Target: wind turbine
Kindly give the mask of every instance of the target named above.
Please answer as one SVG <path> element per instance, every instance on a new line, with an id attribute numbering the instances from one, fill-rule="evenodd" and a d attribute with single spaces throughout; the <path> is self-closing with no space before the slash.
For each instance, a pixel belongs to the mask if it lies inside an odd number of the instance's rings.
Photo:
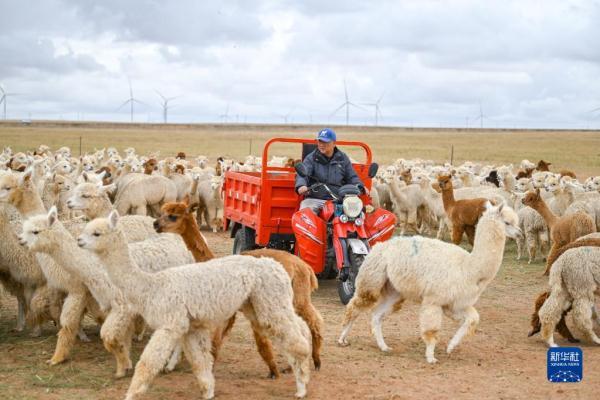
<path id="1" fill-rule="evenodd" d="M 131 122 L 132 123 L 133 123 L 134 109 L 134 103 L 138 103 L 142 105 L 144 104 L 144 103 L 134 98 L 133 95 L 132 87 L 130 79 L 128 78 L 129 87 L 130 91 L 130 98 L 125 101 L 117 110 L 117 111 L 121 109 L 121 108 L 129 103 L 130 104 Z"/>
<path id="2" fill-rule="evenodd" d="M 176 96 L 168 98 L 164 96 L 159 92 L 156 89 L 156 93 L 161 97 L 163 101 L 161 105 L 163 109 L 163 123 L 167 123 L 168 118 L 169 101 L 173 100 L 181 96 Z"/>
<path id="3" fill-rule="evenodd" d="M 349 125 L 349 112 L 350 106 L 363 110 L 365 110 L 364 108 L 357 105 L 349 101 L 349 99 L 347 89 L 346 82 L 344 79 L 344 86 L 345 102 L 340 105 L 336 110 L 331 113 L 330 117 L 335 115 L 338 111 L 345 107 L 346 109 L 346 125 Z"/>
<path id="4" fill-rule="evenodd" d="M 288 121 L 292 113 L 295 111 L 296 107 L 293 107 L 287 114 L 283 115 L 278 115 L 284 120 L 284 124 L 288 125 Z"/>
<path id="5" fill-rule="evenodd" d="M 221 123 L 226 123 L 228 121 L 229 109 L 229 103 L 227 103 L 226 109 L 224 114 L 219 115 L 220 120 L 221 118 Z"/>
<path id="6" fill-rule="evenodd" d="M 478 120 L 480 121 L 480 126 L 482 130 L 483 128 L 483 122 L 484 118 L 487 118 L 487 115 L 484 115 L 482 109 L 482 105 L 481 100 L 479 103 L 480 107 L 480 111 L 479 115 L 474 118 L 474 122 Z"/>
<path id="7" fill-rule="evenodd" d="M 13 96 L 19 94 L 17 93 L 7 93 L 2 85 L 0 85 L 0 89 L 1 95 L 0 100 L 0 104 L 3 104 L 3 119 L 6 120 L 7 118 L 7 110 L 6 112 L 7 106 L 7 100 L 8 96 Z"/>
<path id="8" fill-rule="evenodd" d="M 378 118 L 382 118 L 382 116 L 379 105 L 381 101 L 384 96 L 385 92 L 383 92 L 379 98 L 375 103 L 363 103 L 363 105 L 373 106 L 375 110 L 375 126 L 378 126 Z"/>

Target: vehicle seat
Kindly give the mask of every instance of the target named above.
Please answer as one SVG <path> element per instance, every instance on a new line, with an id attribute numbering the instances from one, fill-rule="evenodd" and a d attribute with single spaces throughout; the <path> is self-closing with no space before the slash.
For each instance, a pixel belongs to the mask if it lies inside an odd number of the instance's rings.
<path id="1" fill-rule="evenodd" d="M 317 146 L 315 143 L 303 143 L 302 148 L 302 161 L 304 161 L 304 160 L 308 155 L 309 154 L 315 150 L 316 150 Z"/>

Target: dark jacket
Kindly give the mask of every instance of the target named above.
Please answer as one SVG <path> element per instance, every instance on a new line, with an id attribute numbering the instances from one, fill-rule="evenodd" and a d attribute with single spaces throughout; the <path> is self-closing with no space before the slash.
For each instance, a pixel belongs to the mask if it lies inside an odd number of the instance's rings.
<path id="1" fill-rule="evenodd" d="M 307 155 L 303 162 L 308 172 L 308 176 L 306 179 L 296 174 L 295 188 L 296 192 L 301 186 L 309 186 L 316 183 L 325 183 L 333 192 L 337 194 L 338 189 L 345 184 L 351 184 L 358 185 L 362 188 L 363 184 L 356 173 L 348 156 L 336 147 L 330 160 L 317 149 Z M 316 193 L 309 193 L 308 197 L 327 200 L 332 198 L 323 187 Z"/>

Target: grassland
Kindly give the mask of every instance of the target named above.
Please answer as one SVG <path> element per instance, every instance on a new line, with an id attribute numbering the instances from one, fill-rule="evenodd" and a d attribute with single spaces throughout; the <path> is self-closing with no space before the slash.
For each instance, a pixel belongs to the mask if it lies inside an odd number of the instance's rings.
<path id="1" fill-rule="evenodd" d="M 600 175 L 600 131 L 543 131 L 533 130 L 423 129 L 359 127 L 344 127 L 335 127 L 339 139 L 364 141 L 372 148 L 375 160 L 381 163 L 388 163 L 398 158 L 424 158 L 442 162 L 450 161 L 452 145 L 454 148 L 454 164 L 469 160 L 490 163 L 519 163 L 522 159 L 551 161 L 556 169 L 569 168 L 583 176 Z M 0 122 L 0 146 L 10 146 L 17 151 L 32 149 L 43 143 L 55 148 L 69 146 L 75 155 L 79 154 L 80 137 L 82 153 L 109 146 L 123 149 L 132 145 L 140 154 L 160 150 L 162 156 L 174 155 L 181 150 L 192 156 L 202 154 L 214 157 L 222 155 L 240 159 L 251 153 L 257 155 L 261 153 L 264 143 L 270 138 L 279 136 L 311 138 L 320 126 L 267 125 L 178 125 L 35 122 L 29 126 L 23 126 L 17 123 Z M 272 154 L 298 156 L 298 147 L 281 146 L 273 149 Z M 358 158 L 358 153 L 352 155 Z"/>

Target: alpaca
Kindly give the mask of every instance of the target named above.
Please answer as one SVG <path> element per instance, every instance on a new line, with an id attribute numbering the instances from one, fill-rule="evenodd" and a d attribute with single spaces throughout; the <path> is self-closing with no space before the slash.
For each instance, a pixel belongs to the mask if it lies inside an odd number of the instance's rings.
<path id="1" fill-rule="evenodd" d="M 576 248 L 592 246 L 596 247 L 600 247 L 600 236 L 595 238 L 589 237 L 595 235 L 593 234 L 578 239 L 560 248 L 553 258 L 548 260 L 549 265 L 552 266 L 557 259 L 568 250 Z M 531 323 L 532 329 L 528 335 L 530 337 L 541 331 L 541 323 L 539 317 L 539 310 L 550 295 L 550 291 L 546 291 L 539 294 L 535 302 L 534 311 L 531 317 Z M 572 309 L 570 307 L 564 311 L 562 317 L 558 323 L 556 329 L 560 334 L 571 342 L 576 343 L 580 341 L 574 338 L 566 324 L 565 319 L 566 314 Z"/>
<path id="2" fill-rule="evenodd" d="M 148 175 L 152 175 L 154 171 L 156 171 L 158 167 L 157 168 L 158 163 L 156 159 L 152 158 L 151 158 L 143 164 L 144 170 L 144 174 Z"/>
<path id="3" fill-rule="evenodd" d="M 379 346 L 382 351 L 390 351 L 383 338 L 382 321 L 388 313 L 399 310 L 404 300 L 412 300 L 421 303 L 420 319 L 421 336 L 426 345 L 426 360 L 430 363 L 437 362 L 434 353 L 443 313 L 456 320 L 462 321 L 462 325 L 448 344 L 447 353 L 452 352 L 466 334 L 473 334 L 479 322 L 479 315 L 474 305 L 487 286 L 493 279 L 501 266 L 506 239 L 519 233 L 517 215 L 512 209 L 503 205 L 493 206 L 488 202 L 485 206 L 485 211 L 479 221 L 471 254 L 459 247 L 438 240 L 420 237 L 405 238 L 398 237 L 376 245 L 364 260 L 356 280 L 356 293 L 346 308 L 342 331 L 338 343 L 343 346 L 348 345 L 347 338 L 353 323 L 359 314 L 370 309 L 377 303 L 372 316 L 372 330 Z"/>
<path id="4" fill-rule="evenodd" d="M 444 208 L 452 225 L 452 242 L 457 245 L 462 241 L 463 233 L 466 233 L 470 244 L 474 244 L 476 226 L 479 219 L 485 210 L 485 205 L 488 200 L 484 198 L 480 198 L 459 200 L 455 200 L 452 185 L 451 177 L 447 175 L 438 176 L 438 183 L 442 191 L 442 197 Z"/>
<path id="5" fill-rule="evenodd" d="M 484 181 L 492 184 L 497 187 L 500 187 L 500 181 L 497 170 L 493 170 L 485 177 Z"/>
<path id="6" fill-rule="evenodd" d="M 535 169 L 536 168 L 526 168 L 523 170 L 518 171 L 518 172 L 515 178 L 518 180 L 522 178 L 526 178 L 530 179 Z"/>
<path id="7" fill-rule="evenodd" d="M 406 221 L 402 225 L 401 236 L 406 232 L 407 228 L 411 228 L 415 233 L 419 233 L 419 219 L 418 221 L 419 210 L 424 208 L 426 204 L 419 185 L 410 185 L 402 187 L 399 185 L 405 182 L 399 182 L 399 177 L 388 175 L 386 178 L 386 182 L 389 186 L 395 212 L 398 216 L 398 221 Z"/>
<path id="8" fill-rule="evenodd" d="M 542 255 L 548 250 L 549 238 L 548 228 L 542 216 L 535 210 L 533 208 L 524 206 L 516 212 L 519 218 L 519 226 L 524 235 L 518 237 L 517 242 L 517 260 L 521 260 L 522 250 L 525 244 L 527 244 L 528 257 L 528 264 L 535 260 L 538 246 Z"/>
<path id="9" fill-rule="evenodd" d="M 308 359 L 310 352 L 309 331 L 305 323 L 293 311 L 291 283 L 289 277 L 278 263 L 271 259 L 242 256 L 230 256 L 201 263 L 182 266 L 150 274 L 142 272 L 131 259 L 125 240 L 118 223 L 119 213 L 113 210 L 107 219 L 96 219 L 88 224 L 78 239 L 79 246 L 95 252 L 106 269 L 112 282 L 121 289 L 134 311 L 140 314 L 155 331 L 142 354 L 126 396 L 126 400 L 132 400 L 143 394 L 164 365 L 178 343 L 183 342 L 184 352 L 200 385 L 201 396 L 206 399 L 214 398 L 214 378 L 212 372 L 213 359 L 210 352 L 212 327 L 230 319 L 239 309 L 266 334 L 279 341 L 296 377 L 297 397 L 305 397 L 309 376 Z"/>
<path id="10" fill-rule="evenodd" d="M 585 336 L 596 344 L 600 344 L 600 340 L 593 330 L 592 317 L 600 324 L 600 319 L 595 310 L 594 304 L 595 296 L 599 293 L 600 285 L 600 266 L 597 262 L 600 258 L 600 247 L 580 247 L 570 249 L 557 259 L 551 269 L 549 278 L 550 294 L 538 312 L 541 323 L 541 336 L 550 347 L 557 347 L 554 338 L 554 332 L 557 325 L 564 316 L 564 310 L 571 308 L 574 324 Z"/>
<path id="11" fill-rule="evenodd" d="M 214 176 L 209 180 L 201 181 L 198 185 L 198 192 L 200 204 L 197 213 L 197 217 L 199 222 L 201 221 L 201 217 L 203 217 L 208 228 L 215 232 L 221 227 L 220 217 L 222 217 L 223 207 L 222 189 L 223 185 L 223 177 L 219 176 Z"/>
<path id="12" fill-rule="evenodd" d="M 566 216 L 558 217 L 554 215 L 540 195 L 539 188 L 534 192 L 530 190 L 522 200 L 522 203 L 536 210 L 544 219 L 550 231 L 550 235 L 552 242 L 552 246 L 547 259 L 551 259 L 555 257 L 554 253 L 558 252 L 561 247 L 575 240 L 580 237 L 596 231 L 595 222 L 590 216 L 584 213 L 577 213 Z M 546 268 L 544 275 L 549 275 L 550 266 L 548 262 Z"/>
<path id="13" fill-rule="evenodd" d="M 107 350 L 115 356 L 117 364 L 116 377 L 123 377 L 131 366 L 129 352 L 135 319 L 135 315 L 129 310 L 122 294 L 110 281 L 105 271 L 101 268 L 97 259 L 78 247 L 76 241 L 58 219 L 56 208 L 54 206 L 47 215 L 40 215 L 29 218 L 24 224 L 23 231 L 19 236 L 19 242 L 33 251 L 48 254 L 58 265 L 83 282 L 98 303 L 104 321 L 100 331 L 100 335 Z M 193 262 L 193 259 L 177 235 L 165 234 L 161 238 L 129 244 L 132 259 L 145 271 L 154 272 L 164 269 Z"/>
<path id="14" fill-rule="evenodd" d="M 435 238 L 442 240 L 450 224 L 448 217 L 445 211 L 441 194 L 434 190 L 431 186 L 431 181 L 427 178 L 420 178 L 419 184 L 428 209 L 431 211 L 437 220 L 438 226 L 438 230 Z"/>
<path id="15" fill-rule="evenodd" d="M 242 253 L 254 257 L 269 257 L 281 263 L 290 277 L 294 294 L 294 308 L 296 312 L 307 324 L 311 332 L 312 340 L 312 353 L 314 365 L 316 370 L 320 369 L 320 351 L 322 339 L 322 317 L 312 304 L 311 299 L 311 293 L 318 288 L 318 283 L 311 267 L 299 258 L 284 251 L 269 249 L 258 249 Z M 180 234 L 189 249 L 192 253 L 196 262 L 203 262 L 215 258 L 201 232 L 194 217 L 195 205 L 190 205 L 186 202 L 180 203 L 168 203 L 162 206 L 162 216 L 156 220 L 154 225 L 158 232 L 170 232 Z M 270 377 L 278 377 L 278 372 L 273 359 L 270 341 L 261 336 L 259 331 L 254 330 L 255 338 L 259 347 L 259 352 L 269 367 L 270 371 Z M 233 320 L 228 323 L 227 329 L 221 333 L 223 337 L 233 325 Z M 217 343 L 221 342 L 221 336 Z"/>
<path id="16" fill-rule="evenodd" d="M 119 187 L 115 202 L 115 208 L 121 214 L 126 215 L 130 210 L 137 215 L 146 215 L 148 206 L 158 213 L 160 205 L 166 202 L 171 202 L 176 200 L 177 196 L 177 188 L 174 182 L 166 177 L 158 175 L 141 175 L 133 179 L 121 187 Z"/>

